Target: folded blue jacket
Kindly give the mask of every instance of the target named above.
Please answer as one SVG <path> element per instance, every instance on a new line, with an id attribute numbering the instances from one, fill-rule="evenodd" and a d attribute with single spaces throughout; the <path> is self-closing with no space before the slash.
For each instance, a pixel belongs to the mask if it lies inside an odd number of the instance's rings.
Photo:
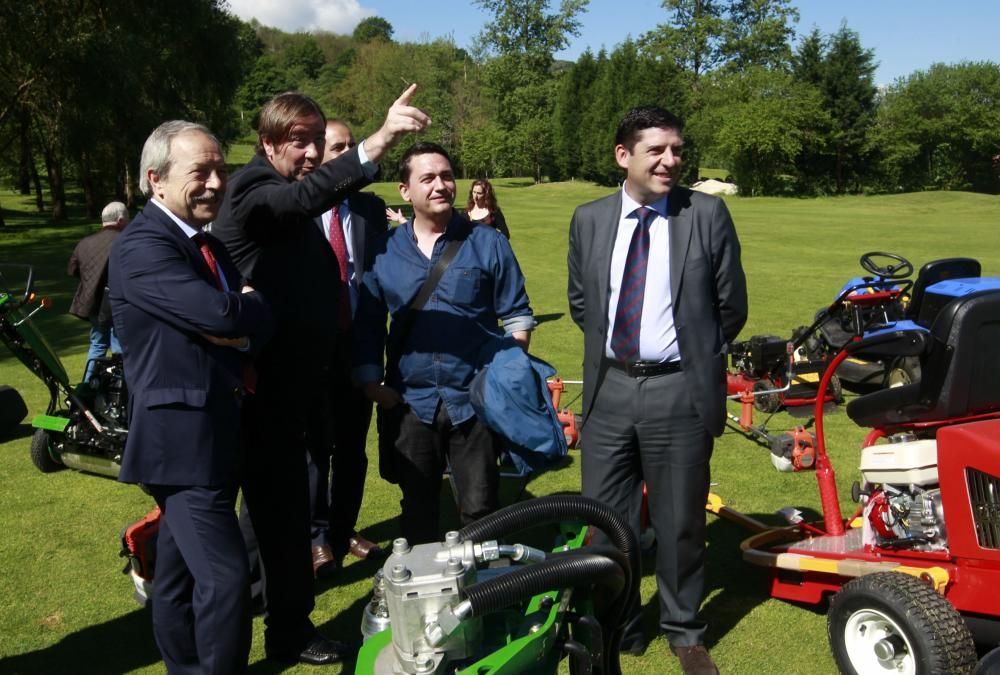
<path id="1" fill-rule="evenodd" d="M 509 335 L 488 342 L 481 353 L 480 363 L 484 364 L 469 383 L 471 404 L 477 416 L 485 425 L 508 441 L 508 453 L 519 474 L 527 475 L 534 471 L 550 467 L 567 455 L 568 449 L 564 433 L 552 403 L 546 380 L 557 372 L 551 365 L 524 352 Z"/>

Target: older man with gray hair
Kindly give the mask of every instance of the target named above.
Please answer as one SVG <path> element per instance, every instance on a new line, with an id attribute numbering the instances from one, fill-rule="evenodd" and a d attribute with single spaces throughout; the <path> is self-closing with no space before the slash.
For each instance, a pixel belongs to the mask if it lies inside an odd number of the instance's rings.
<path id="1" fill-rule="evenodd" d="M 68 312 L 91 323 L 89 351 L 83 381 L 88 382 L 93 372 L 94 360 L 105 356 L 110 348 L 111 354 L 120 353 L 121 349 L 112 325 L 109 306 L 106 293 L 108 258 L 114 241 L 129 221 L 129 212 L 123 203 L 115 201 L 108 204 L 102 211 L 102 229 L 78 242 L 68 262 L 67 273 L 78 278 L 79 284 Z"/>
<path id="2" fill-rule="evenodd" d="M 235 511 L 241 457 L 239 421 L 247 353 L 271 330 L 271 313 L 263 297 L 243 283 L 224 246 L 201 230 L 218 214 L 227 181 L 224 159 L 218 142 L 204 126 L 175 120 L 155 129 L 142 148 L 139 188 L 151 199 L 113 246 L 109 266 L 109 285 L 114 324 L 122 343 L 130 411 L 129 430 L 119 480 L 143 485 L 161 508 L 152 607 L 154 634 L 169 673 L 234 673 L 246 671 L 251 636 L 249 570 Z"/>

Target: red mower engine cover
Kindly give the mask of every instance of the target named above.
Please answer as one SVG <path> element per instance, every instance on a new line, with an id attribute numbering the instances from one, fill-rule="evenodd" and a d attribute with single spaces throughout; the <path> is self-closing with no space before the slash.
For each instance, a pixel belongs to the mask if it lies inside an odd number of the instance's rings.
<path id="1" fill-rule="evenodd" d="M 135 600 L 144 606 L 149 597 L 155 573 L 155 560 L 161 510 L 157 507 L 141 519 L 126 526 L 121 534 L 121 556 L 127 558 L 128 562 L 122 573 L 130 574 L 135 586 Z"/>
<path id="2" fill-rule="evenodd" d="M 797 426 L 792 430 L 775 437 L 771 443 L 771 457 L 772 463 L 777 470 L 787 472 L 815 469 L 816 457 L 816 435 L 801 426 Z"/>

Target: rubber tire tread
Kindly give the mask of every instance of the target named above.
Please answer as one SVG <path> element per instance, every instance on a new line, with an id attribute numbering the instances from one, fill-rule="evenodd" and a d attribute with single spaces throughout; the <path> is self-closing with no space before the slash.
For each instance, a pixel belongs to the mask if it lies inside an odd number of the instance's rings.
<path id="1" fill-rule="evenodd" d="M 977 655 L 972 636 L 959 612 L 927 583 L 907 574 L 895 572 L 880 572 L 859 577 L 847 583 L 831 600 L 828 615 L 828 640 L 838 667 L 846 675 L 858 675 L 851 665 L 846 653 L 844 630 L 848 618 L 855 611 L 866 608 L 875 609 L 891 617 L 900 627 L 913 647 L 919 675 L 969 674 L 975 666 Z"/>
<path id="2" fill-rule="evenodd" d="M 30 452 L 32 463 L 43 473 L 52 473 L 65 467 L 54 459 L 50 451 L 50 435 L 48 431 L 44 429 L 37 429 L 32 436 Z"/>

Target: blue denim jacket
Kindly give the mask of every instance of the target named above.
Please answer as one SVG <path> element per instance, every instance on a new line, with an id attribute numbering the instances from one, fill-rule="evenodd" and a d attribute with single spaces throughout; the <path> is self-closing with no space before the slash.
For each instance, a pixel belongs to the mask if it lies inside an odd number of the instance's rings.
<path id="1" fill-rule="evenodd" d="M 364 275 L 354 327 L 354 381 L 362 385 L 383 380 L 383 357 L 387 343 L 386 314 L 391 317 L 387 340 L 396 340 L 400 321 L 450 239 L 462 236 L 466 239 L 422 310 L 416 315 L 400 355 L 398 380 L 385 383 L 399 391 L 418 419 L 431 424 L 439 399 L 443 402 L 453 423 L 458 424 L 475 416 L 469 398 L 469 384 L 478 367 L 482 345 L 503 333 L 531 329 L 534 324 L 523 276 L 508 241 L 493 228 L 472 225 L 455 211 L 446 232 L 437 240 L 430 260 L 417 247 L 411 221 L 389 231 L 376 245 L 372 269 Z"/>

